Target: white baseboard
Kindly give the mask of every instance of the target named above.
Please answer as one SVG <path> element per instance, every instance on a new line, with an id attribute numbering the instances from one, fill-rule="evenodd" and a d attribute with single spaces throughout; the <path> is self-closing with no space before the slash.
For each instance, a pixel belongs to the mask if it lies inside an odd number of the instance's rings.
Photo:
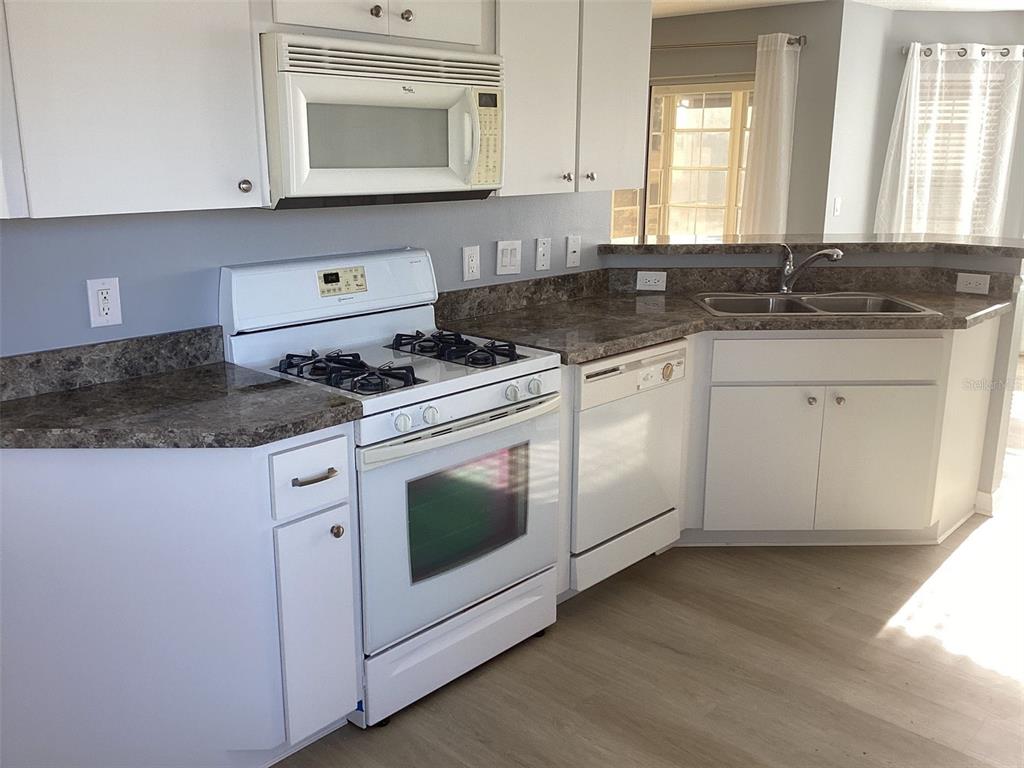
<path id="1" fill-rule="evenodd" d="M 889 545 L 933 545 L 938 543 L 937 526 L 933 525 L 925 529 L 913 530 L 831 531 L 706 531 L 699 529 L 684 530 L 676 546 L 685 547 L 741 546 L 866 546 Z"/>
<path id="2" fill-rule="evenodd" d="M 981 515 L 992 516 L 995 504 L 995 497 L 998 491 L 991 493 L 979 490 L 977 493 L 975 507 L 974 511 Z"/>

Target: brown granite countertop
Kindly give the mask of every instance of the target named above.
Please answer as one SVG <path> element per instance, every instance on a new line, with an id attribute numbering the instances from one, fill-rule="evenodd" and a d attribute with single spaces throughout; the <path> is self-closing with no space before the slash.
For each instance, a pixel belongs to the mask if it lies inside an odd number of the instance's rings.
<path id="1" fill-rule="evenodd" d="M 897 296 L 930 308 L 941 314 L 916 317 L 829 315 L 797 315 L 766 317 L 719 317 L 706 312 L 685 294 L 610 294 L 449 321 L 448 329 L 469 334 L 495 338 L 560 353 L 565 364 L 581 363 L 681 338 L 705 331 L 796 330 L 888 330 L 965 329 L 1009 311 L 1011 303 L 985 297 L 943 294 L 901 293 Z"/>
<path id="2" fill-rule="evenodd" d="M 359 402 L 320 388 L 291 382 L 270 375 L 222 362 L 153 375 L 9 400 L 0 403 L 0 448 L 174 448 L 253 447 L 359 419 L 362 409 Z"/>

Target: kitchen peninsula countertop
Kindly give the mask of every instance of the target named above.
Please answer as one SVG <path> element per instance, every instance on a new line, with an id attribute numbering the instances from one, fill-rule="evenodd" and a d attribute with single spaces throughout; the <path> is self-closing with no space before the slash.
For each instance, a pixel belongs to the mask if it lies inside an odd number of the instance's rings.
<path id="1" fill-rule="evenodd" d="M 253 447 L 352 421 L 362 416 L 361 403 L 322 388 L 289 381 L 222 361 L 163 373 L 8 400 L 0 403 L 0 448 L 174 448 Z"/>
<path id="2" fill-rule="evenodd" d="M 612 293 L 486 315 L 452 320 L 446 323 L 447 329 L 473 335 L 490 337 L 559 353 L 564 364 L 579 364 L 708 331 L 802 330 L 894 330 L 965 329 L 1009 311 L 1010 301 L 983 296 L 899 292 L 892 295 L 924 306 L 941 314 L 920 316 L 816 315 L 744 316 L 714 316 L 699 307 L 689 295 Z"/>

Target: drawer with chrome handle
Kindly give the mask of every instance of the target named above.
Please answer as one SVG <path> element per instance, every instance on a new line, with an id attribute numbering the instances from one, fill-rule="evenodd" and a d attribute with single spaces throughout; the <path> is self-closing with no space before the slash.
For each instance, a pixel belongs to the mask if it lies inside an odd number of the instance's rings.
<path id="1" fill-rule="evenodd" d="M 279 453 L 270 456 L 273 516 L 275 520 L 282 521 L 314 512 L 347 500 L 349 496 L 348 459 L 348 437 L 342 436 L 318 443 Z"/>

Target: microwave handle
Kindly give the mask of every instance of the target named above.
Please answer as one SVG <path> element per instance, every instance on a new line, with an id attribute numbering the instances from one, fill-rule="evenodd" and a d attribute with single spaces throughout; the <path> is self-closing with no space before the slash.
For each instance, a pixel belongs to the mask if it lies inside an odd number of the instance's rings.
<path id="1" fill-rule="evenodd" d="M 475 107 L 471 106 L 469 110 L 463 115 L 464 127 L 464 158 L 468 171 L 466 179 L 467 184 L 471 184 L 479 161 L 480 139 L 479 112 Z"/>
<path id="2" fill-rule="evenodd" d="M 368 470 L 428 451 L 483 435 L 521 423 L 557 410 L 560 406 L 560 398 L 557 394 L 552 397 L 534 402 L 526 407 L 516 406 L 506 409 L 507 414 L 495 419 L 492 412 L 484 422 L 469 418 L 470 423 L 462 427 L 457 424 L 435 436 L 429 436 L 418 439 L 392 442 L 360 450 L 357 459 L 359 469 Z"/>

